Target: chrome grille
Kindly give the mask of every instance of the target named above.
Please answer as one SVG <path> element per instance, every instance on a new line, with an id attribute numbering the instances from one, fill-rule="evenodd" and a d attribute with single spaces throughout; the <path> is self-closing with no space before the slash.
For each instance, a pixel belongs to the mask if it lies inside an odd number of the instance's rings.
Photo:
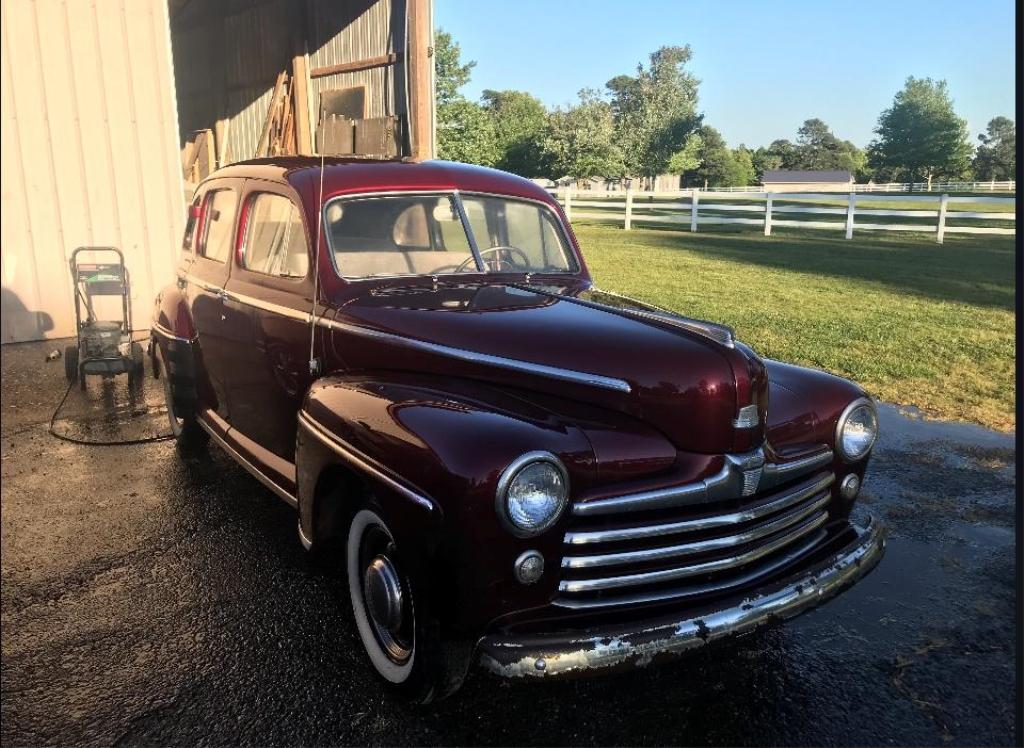
<path id="1" fill-rule="evenodd" d="M 588 510 L 586 501 L 575 504 L 573 525 L 565 535 L 561 574 L 556 605 L 572 608 L 592 608 L 669 600 L 711 593 L 745 585 L 785 567 L 812 550 L 824 538 L 834 474 L 821 468 L 832 460 L 830 449 L 788 463 L 752 465 L 750 455 L 727 460 L 723 471 L 710 479 L 662 492 L 649 492 L 595 501 L 600 511 Z M 731 499 L 712 494 L 713 502 L 692 486 L 712 487 L 715 481 L 734 490 Z M 771 489 L 747 496 L 750 472 L 766 479 Z M 674 503 L 665 502 L 668 494 Z"/>

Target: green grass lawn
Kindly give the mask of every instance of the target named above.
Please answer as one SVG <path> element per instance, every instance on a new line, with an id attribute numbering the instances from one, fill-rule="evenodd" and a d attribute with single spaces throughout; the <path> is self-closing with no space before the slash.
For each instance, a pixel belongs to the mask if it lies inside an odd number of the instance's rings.
<path id="1" fill-rule="evenodd" d="M 923 235 L 872 234 L 848 241 L 829 232 L 779 229 L 769 238 L 750 228 L 713 227 L 694 235 L 684 230 L 635 229 L 629 232 L 607 225 L 580 223 L 573 225 L 597 285 L 691 316 L 726 323 L 762 356 L 820 368 L 854 379 L 880 400 L 915 406 L 936 417 L 971 421 L 1005 431 L 1014 427 L 1014 236 L 947 236 L 943 246 Z"/>

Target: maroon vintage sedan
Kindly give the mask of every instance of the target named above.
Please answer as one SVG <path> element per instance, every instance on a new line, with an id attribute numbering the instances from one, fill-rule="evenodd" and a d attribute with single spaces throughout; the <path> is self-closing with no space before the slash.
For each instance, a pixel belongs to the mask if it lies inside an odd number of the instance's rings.
<path id="1" fill-rule="evenodd" d="M 344 568 L 358 634 L 376 671 L 402 694 L 422 702 L 455 690 L 474 661 L 502 677 L 547 679 L 648 664 L 810 609 L 866 574 L 882 556 L 885 536 L 877 521 L 855 526 L 849 519 L 878 430 L 874 404 L 857 385 L 829 374 L 762 359 L 723 326 L 678 315 L 596 289 L 563 212 L 543 189 L 511 174 L 458 164 L 280 158 L 239 163 L 216 172 L 200 186 L 191 206 L 178 276 L 156 299 L 151 349 L 181 453 L 195 456 L 212 439 L 298 512 L 298 536 L 305 547 Z"/>

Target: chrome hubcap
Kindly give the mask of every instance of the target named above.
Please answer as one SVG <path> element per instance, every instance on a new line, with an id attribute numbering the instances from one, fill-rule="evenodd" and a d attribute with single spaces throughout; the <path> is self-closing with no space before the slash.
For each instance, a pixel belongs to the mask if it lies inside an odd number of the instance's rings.
<path id="1" fill-rule="evenodd" d="M 393 633 L 400 630 L 403 619 L 402 608 L 402 591 L 398 576 L 391 561 L 385 556 L 379 554 L 371 561 L 364 574 L 364 593 L 368 609 L 375 623 Z"/>
<path id="2" fill-rule="evenodd" d="M 389 658 L 398 665 L 408 661 L 412 653 L 412 618 L 408 599 L 404 592 L 400 575 L 389 554 L 393 547 L 387 539 L 375 533 L 371 533 L 369 548 L 377 547 L 376 553 L 372 549 L 364 556 L 362 587 L 365 608 L 376 638 Z M 379 544 L 373 541 L 386 541 Z"/>

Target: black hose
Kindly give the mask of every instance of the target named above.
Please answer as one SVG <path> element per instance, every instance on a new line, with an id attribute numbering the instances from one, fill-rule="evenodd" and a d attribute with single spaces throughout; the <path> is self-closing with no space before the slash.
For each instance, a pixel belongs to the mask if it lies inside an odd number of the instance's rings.
<path id="1" fill-rule="evenodd" d="M 57 407 L 54 411 L 49 422 L 48 430 L 51 435 L 57 438 L 74 444 L 90 446 L 130 446 L 163 441 L 173 439 L 173 434 L 168 434 L 129 440 L 101 441 L 90 441 L 61 434 L 55 431 L 54 426 L 57 416 L 76 382 L 72 381 L 69 385 Z"/>

